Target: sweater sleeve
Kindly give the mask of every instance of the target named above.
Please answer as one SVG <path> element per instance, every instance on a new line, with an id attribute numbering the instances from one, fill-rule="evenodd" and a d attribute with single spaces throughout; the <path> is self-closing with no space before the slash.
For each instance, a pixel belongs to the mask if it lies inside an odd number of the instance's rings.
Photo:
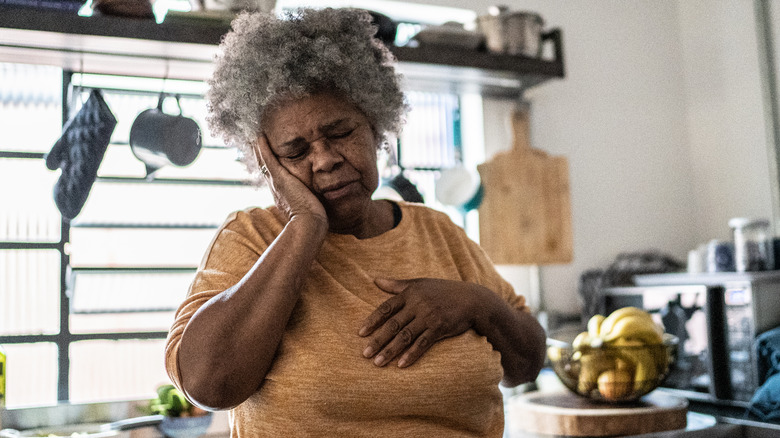
<path id="1" fill-rule="evenodd" d="M 476 262 L 478 269 L 478 278 L 477 282 L 488 288 L 497 294 L 512 307 L 518 310 L 526 312 L 530 312 L 530 308 L 528 307 L 524 296 L 516 293 L 511 284 L 500 275 L 484 250 L 476 243 L 466 237 L 468 245 L 470 249 L 470 253 Z"/>
<path id="2" fill-rule="evenodd" d="M 273 240 L 275 235 L 274 226 L 258 227 L 265 232 L 258 231 L 257 218 L 247 211 L 239 211 L 231 214 L 216 234 L 206 251 L 199 268 L 194 277 L 186 297 L 175 313 L 174 320 L 168 335 L 165 348 L 165 365 L 169 378 L 177 388 L 182 389 L 181 376 L 178 360 L 178 355 L 182 336 L 191 318 L 205 303 L 237 283 L 250 269 Z"/>
<path id="3" fill-rule="evenodd" d="M 500 275 L 484 249 L 467 235 L 464 229 L 458 226 L 442 213 L 437 213 L 440 221 L 444 222 L 450 249 L 461 272 L 463 280 L 483 285 L 497 294 L 512 307 L 520 311 L 530 312 L 524 296 L 516 293 L 510 283 Z"/>

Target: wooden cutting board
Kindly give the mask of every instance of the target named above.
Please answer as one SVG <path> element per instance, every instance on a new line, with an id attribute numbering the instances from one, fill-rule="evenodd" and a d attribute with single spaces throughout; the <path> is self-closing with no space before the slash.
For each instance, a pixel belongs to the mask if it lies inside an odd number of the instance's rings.
<path id="1" fill-rule="evenodd" d="M 510 436 L 520 436 L 524 433 L 565 436 L 587 436 L 594 437 L 634 435 L 687 428 L 687 399 L 654 392 L 631 404 L 610 404 L 594 402 L 567 391 L 550 393 L 534 392 L 513 397 L 507 401 L 507 428 Z"/>
<path id="2" fill-rule="evenodd" d="M 572 262 L 573 252 L 568 160 L 561 156 L 549 156 L 546 152 L 531 147 L 529 139 L 529 110 L 520 106 L 512 114 L 512 124 L 514 136 L 512 149 L 498 153 L 493 158 L 477 167 L 483 184 L 484 196 L 479 208 L 480 243 L 495 264 L 547 264 Z"/>

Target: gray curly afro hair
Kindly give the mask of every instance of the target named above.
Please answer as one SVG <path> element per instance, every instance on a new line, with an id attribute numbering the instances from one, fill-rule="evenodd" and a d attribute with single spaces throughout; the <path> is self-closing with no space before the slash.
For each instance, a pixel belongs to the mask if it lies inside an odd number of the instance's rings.
<path id="1" fill-rule="evenodd" d="M 343 96 L 365 114 L 377 135 L 377 147 L 381 147 L 386 140 L 386 134 L 398 134 L 408 108 L 400 84 L 401 78 L 393 66 L 395 59 L 388 49 L 374 37 L 377 29 L 371 22 L 371 16 L 365 11 L 354 9 L 304 9 L 289 12 L 281 18 L 262 13 L 241 13 L 232 23 L 232 30 L 223 39 L 206 96 L 209 113 L 207 120 L 213 135 L 222 137 L 228 145 L 237 146 L 255 183 L 262 181 L 252 147 L 261 133 L 265 111 L 286 101 L 322 92 L 333 92 Z"/>

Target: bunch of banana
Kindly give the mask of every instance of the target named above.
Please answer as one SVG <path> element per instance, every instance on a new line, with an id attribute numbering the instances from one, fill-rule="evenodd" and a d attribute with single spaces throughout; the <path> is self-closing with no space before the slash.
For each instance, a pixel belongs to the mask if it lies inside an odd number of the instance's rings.
<path id="1" fill-rule="evenodd" d="M 650 314 L 636 307 L 624 307 L 613 312 L 607 316 L 595 315 L 588 321 L 587 331 L 580 333 L 573 342 L 573 346 L 579 355 L 580 369 L 578 388 L 581 392 L 589 392 L 597 389 L 604 398 L 614 400 L 623 398 L 634 392 L 639 392 L 652 387 L 659 373 L 668 365 L 664 348 L 649 348 L 601 349 L 602 346 L 614 346 L 639 347 L 651 345 L 659 345 L 663 343 L 663 328 L 654 322 Z"/>

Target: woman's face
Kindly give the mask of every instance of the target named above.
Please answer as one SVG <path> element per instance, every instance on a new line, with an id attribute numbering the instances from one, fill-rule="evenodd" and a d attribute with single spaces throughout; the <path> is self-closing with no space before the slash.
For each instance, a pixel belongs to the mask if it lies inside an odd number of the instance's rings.
<path id="1" fill-rule="evenodd" d="M 377 139 L 368 120 L 362 112 L 346 100 L 331 94 L 317 94 L 312 96 L 290 101 L 271 109 L 264 121 L 265 132 L 269 145 L 283 167 L 305 184 L 324 205 L 333 229 L 348 228 L 365 219 L 370 210 L 371 196 L 378 186 L 377 151 Z"/>

